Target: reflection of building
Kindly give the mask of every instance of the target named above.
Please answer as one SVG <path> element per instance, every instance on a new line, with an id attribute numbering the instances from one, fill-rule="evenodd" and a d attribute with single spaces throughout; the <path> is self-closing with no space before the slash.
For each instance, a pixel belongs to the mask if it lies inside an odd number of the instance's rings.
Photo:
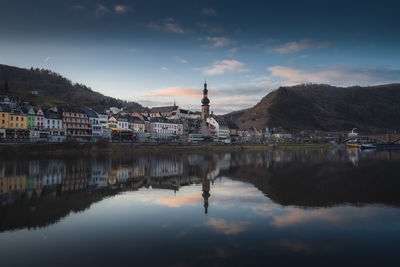
<path id="1" fill-rule="evenodd" d="M 183 161 L 171 160 L 164 160 L 166 159 L 160 160 L 153 160 L 151 161 L 150 176 L 153 177 L 167 177 L 171 176 L 182 175 L 183 173 Z"/>
<path id="2" fill-rule="evenodd" d="M 63 191 L 76 191 L 85 189 L 89 184 L 90 177 L 91 171 L 90 166 L 89 166 L 84 162 L 79 161 L 72 165 L 67 167 L 65 179 L 63 179 L 62 190 Z"/>
<path id="3" fill-rule="evenodd" d="M 122 159 L 117 160 L 87 159 L 61 161 L 57 160 L 43 160 L 15 161 L 10 164 L 0 164 L 0 184 L 1 196 L 0 203 L 11 203 L 23 198 L 42 197 L 46 195 L 61 195 L 70 192 L 80 192 L 88 190 L 100 190 L 100 188 L 109 187 L 114 190 L 136 190 L 142 187 L 154 188 L 178 191 L 181 187 L 191 185 L 202 185 L 202 196 L 204 200 L 204 207 L 206 214 L 208 210 L 210 193 L 210 183 L 220 174 L 220 166 L 226 169 L 229 165 L 230 155 L 194 155 L 170 157 L 166 156 L 139 156 L 130 161 Z"/>
<path id="4" fill-rule="evenodd" d="M 209 204 L 208 200 L 210 196 L 210 180 L 209 180 L 205 177 L 203 177 L 202 180 L 202 190 L 203 192 L 202 196 L 204 200 L 204 204 L 205 214 L 209 213 L 208 212 L 208 208 Z"/>

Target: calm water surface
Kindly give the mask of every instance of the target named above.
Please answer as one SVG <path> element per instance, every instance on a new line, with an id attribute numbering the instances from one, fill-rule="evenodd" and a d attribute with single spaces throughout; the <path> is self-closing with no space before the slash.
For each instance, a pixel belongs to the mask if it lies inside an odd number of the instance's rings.
<path id="1" fill-rule="evenodd" d="M 365 152 L 350 150 L 315 151 L 276 151 L 245 153 L 150 155 L 141 156 L 24 158 L 0 159 L 0 266 L 189 266 L 246 265 L 250 266 L 283 265 L 397 265 L 400 249 L 400 152 Z"/>

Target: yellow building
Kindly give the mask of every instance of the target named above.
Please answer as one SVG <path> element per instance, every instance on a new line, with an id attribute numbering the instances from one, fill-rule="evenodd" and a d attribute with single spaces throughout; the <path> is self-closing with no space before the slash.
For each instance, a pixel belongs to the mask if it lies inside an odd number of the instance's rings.
<path id="1" fill-rule="evenodd" d="M 8 128 L 9 111 L 11 111 L 7 108 L 5 107 L 1 107 L 0 105 L 0 128 Z"/>
<path id="2" fill-rule="evenodd" d="M 133 124 L 133 128 L 134 132 L 143 132 L 144 134 L 145 130 L 145 123 L 142 121 L 134 121 Z"/>
<path id="3" fill-rule="evenodd" d="M 13 129 L 27 129 L 27 115 L 26 115 L 22 113 L 13 112 L 9 114 L 8 125 L 8 127 L 6 128 Z"/>
<path id="4" fill-rule="evenodd" d="M 23 114 L 20 110 L 10 110 L 10 108 L 6 106 L 1 107 L 0 105 L 0 128 L 13 129 L 27 129 L 27 115 Z"/>

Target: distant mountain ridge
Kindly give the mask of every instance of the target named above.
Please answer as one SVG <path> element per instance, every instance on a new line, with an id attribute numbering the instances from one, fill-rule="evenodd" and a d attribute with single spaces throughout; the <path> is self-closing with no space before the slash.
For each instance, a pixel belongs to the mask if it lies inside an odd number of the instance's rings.
<path id="1" fill-rule="evenodd" d="M 240 128 L 244 129 L 253 127 L 257 128 L 272 127 L 280 127 L 284 129 L 293 131 L 310 130 L 341 131 L 348 131 L 355 127 L 363 131 L 374 132 L 380 132 L 390 130 L 400 130 L 400 84 L 392 84 L 364 87 L 357 86 L 351 87 L 338 87 L 322 84 L 303 84 L 289 87 L 282 87 L 268 94 L 258 103 L 253 107 L 243 111 L 239 111 L 235 113 L 235 121 Z M 228 113 L 226 117 L 231 116 Z"/>
<path id="2" fill-rule="evenodd" d="M 124 107 L 131 111 L 140 111 L 145 108 L 138 103 L 125 101 L 111 97 L 105 96 L 103 94 L 94 91 L 90 88 L 81 84 L 74 84 L 66 78 L 49 70 L 35 68 L 27 69 L 4 65 L 0 64 L 0 94 L 8 94 L 12 96 L 16 96 L 21 98 L 25 101 L 32 101 L 42 105 L 51 104 L 60 104 L 91 108 L 99 112 L 103 112 L 105 108 L 114 106 L 119 108 Z M 31 95 L 33 90 L 38 91 L 38 96 Z"/>

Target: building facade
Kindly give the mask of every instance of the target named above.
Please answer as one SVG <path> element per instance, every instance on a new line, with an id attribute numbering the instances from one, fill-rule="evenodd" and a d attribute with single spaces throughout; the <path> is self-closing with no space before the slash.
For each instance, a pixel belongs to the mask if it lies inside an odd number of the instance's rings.
<path id="1" fill-rule="evenodd" d="M 36 129 L 36 113 L 34 108 L 32 107 L 30 108 L 29 109 L 27 115 L 27 129 L 32 130 Z"/>
<path id="2" fill-rule="evenodd" d="M 150 129 L 151 133 L 155 135 L 157 139 L 158 138 L 167 139 L 173 137 L 177 137 L 181 135 L 183 135 L 183 124 L 181 121 L 177 120 L 168 120 L 160 118 L 152 118 L 150 121 Z"/>
<path id="3" fill-rule="evenodd" d="M 45 118 L 43 110 L 40 108 L 39 107 L 36 113 L 36 128 L 40 130 L 43 130 L 45 127 Z"/>
<path id="4" fill-rule="evenodd" d="M 79 109 L 71 108 L 63 108 L 62 110 L 63 126 L 66 130 L 67 131 L 67 135 L 73 137 L 90 137 L 91 135 L 91 126 L 89 122 L 89 118 L 85 112 Z"/>
<path id="5" fill-rule="evenodd" d="M 224 119 L 215 117 L 216 116 L 210 116 L 207 118 L 207 122 L 209 123 L 210 128 L 210 132 L 212 136 L 213 136 L 215 140 L 226 140 L 230 139 L 230 131 L 227 123 Z"/>

